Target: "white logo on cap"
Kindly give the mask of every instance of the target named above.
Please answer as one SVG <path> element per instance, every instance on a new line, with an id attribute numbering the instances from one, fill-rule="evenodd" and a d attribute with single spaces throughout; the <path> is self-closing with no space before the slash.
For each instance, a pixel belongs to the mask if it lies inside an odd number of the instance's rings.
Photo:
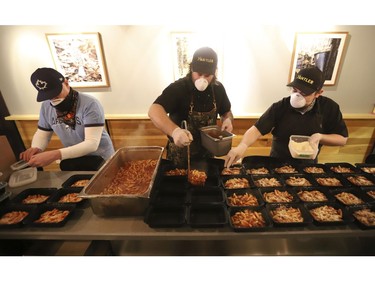
<path id="1" fill-rule="evenodd" d="M 45 81 L 37 80 L 35 84 L 35 88 L 36 87 L 40 90 L 45 90 L 47 87 L 47 82 Z"/>

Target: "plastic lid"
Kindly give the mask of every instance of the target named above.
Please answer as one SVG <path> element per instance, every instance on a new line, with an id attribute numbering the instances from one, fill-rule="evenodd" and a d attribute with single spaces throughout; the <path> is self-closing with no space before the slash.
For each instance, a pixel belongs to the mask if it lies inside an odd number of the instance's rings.
<path id="1" fill-rule="evenodd" d="M 11 169 L 15 171 L 15 170 L 19 170 L 25 168 L 29 166 L 28 162 L 24 161 L 25 160 L 21 160 L 17 162 L 15 162 L 15 163 L 11 165 Z"/>
<path id="2" fill-rule="evenodd" d="M 16 187 L 28 184 L 33 182 L 36 181 L 37 177 L 37 168 L 35 167 L 32 167 L 14 172 L 10 177 L 9 182 L 9 187 Z"/>

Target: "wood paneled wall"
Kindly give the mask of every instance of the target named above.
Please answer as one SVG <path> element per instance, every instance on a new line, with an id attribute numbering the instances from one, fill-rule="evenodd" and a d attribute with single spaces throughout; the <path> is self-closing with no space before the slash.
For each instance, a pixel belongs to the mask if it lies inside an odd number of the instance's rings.
<path id="1" fill-rule="evenodd" d="M 319 162 L 323 163 L 334 162 L 338 162 L 359 163 L 364 162 L 365 157 L 371 152 L 375 142 L 375 119 L 345 119 L 349 132 L 349 138 L 347 144 L 342 147 L 332 147 L 324 146 L 319 156 Z M 115 149 L 127 146 L 165 146 L 167 141 L 166 136 L 159 131 L 152 123 L 149 119 L 143 118 L 138 119 L 113 119 L 107 120 L 107 129 L 111 136 Z M 269 155 L 272 138 L 272 134 L 267 134 L 261 138 L 247 150 L 245 156 L 252 155 Z M 20 120 L 16 122 L 26 147 L 30 147 L 32 138 L 37 126 L 37 121 Z M 234 124 L 234 129 L 233 133 L 236 135 L 233 140 L 232 145 L 237 146 L 246 130 L 255 123 L 256 118 L 236 118 Z M 61 143 L 58 138 L 54 135 L 47 149 L 55 149 L 61 147 Z M 58 164 L 51 164 L 44 170 L 54 170 L 58 169 Z"/>

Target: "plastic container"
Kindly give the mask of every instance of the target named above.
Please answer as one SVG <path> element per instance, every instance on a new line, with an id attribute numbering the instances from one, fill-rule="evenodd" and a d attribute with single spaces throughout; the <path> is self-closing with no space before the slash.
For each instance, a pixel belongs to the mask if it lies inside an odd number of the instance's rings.
<path id="1" fill-rule="evenodd" d="M 13 203 L 23 204 L 32 205 L 38 205 L 46 203 L 50 196 L 55 193 L 58 189 L 53 187 L 49 188 L 29 188 L 24 190 L 14 197 L 11 201 Z M 28 196 L 32 196 L 35 195 L 42 195 L 47 197 L 43 200 L 41 200 L 37 203 L 25 203 L 22 201 L 28 197 Z"/>
<path id="2" fill-rule="evenodd" d="M 144 222 L 153 228 L 164 227 L 180 227 L 186 224 L 186 206 L 154 206 L 150 205 L 147 209 Z"/>
<path id="3" fill-rule="evenodd" d="M 298 159 L 315 159 L 318 151 L 318 146 L 315 147 L 309 143 L 310 136 L 295 135 L 291 135 L 289 141 L 288 147 L 292 157 Z"/>
<path id="4" fill-rule="evenodd" d="M 37 180 L 37 168 L 35 167 L 31 167 L 29 168 L 23 169 L 12 173 L 9 180 L 9 187 L 17 187 L 25 185 L 33 182 Z"/>
<path id="5" fill-rule="evenodd" d="M 74 204 L 66 204 L 52 203 L 48 203 L 50 204 L 45 204 L 38 207 L 35 212 L 34 212 L 23 221 L 24 224 L 28 226 L 37 227 L 61 227 L 65 225 L 67 221 L 71 218 L 76 208 Z M 69 212 L 66 217 L 61 220 L 62 221 L 50 222 L 36 222 L 41 216 L 43 214 L 46 212 L 54 210 L 55 209 L 56 209 L 60 211 L 67 211 Z"/>
<path id="6" fill-rule="evenodd" d="M 200 227 L 204 228 L 211 227 L 222 227 L 228 224 L 228 217 L 226 207 L 222 204 L 212 204 L 208 205 L 202 204 L 192 204 L 189 209 L 188 214 L 187 221 L 190 226 L 194 228 L 198 228 Z"/>
<path id="7" fill-rule="evenodd" d="M 272 227 L 272 222 L 267 213 L 266 209 L 258 206 L 253 206 L 251 207 L 232 207 L 228 209 L 229 215 L 229 221 L 230 227 L 233 231 L 238 232 L 262 231 L 264 231 Z M 248 211 L 251 214 L 247 214 L 250 220 L 252 213 L 257 212 L 262 217 L 264 221 L 264 225 L 249 222 L 247 226 L 240 226 L 235 224 L 234 221 L 234 216 L 239 213 L 244 213 L 245 215 Z"/>
<path id="8" fill-rule="evenodd" d="M 201 142 L 202 146 L 206 148 L 210 152 L 216 156 L 223 156 L 227 154 L 230 150 L 232 146 L 232 139 L 235 135 L 226 131 L 222 131 L 220 127 L 216 125 L 211 126 L 207 126 L 200 129 L 201 137 Z"/>
<path id="9" fill-rule="evenodd" d="M 21 160 L 17 162 L 15 162 L 15 163 L 11 165 L 11 169 L 14 171 L 20 170 L 29 166 L 28 162 L 24 161 L 25 160 Z"/>

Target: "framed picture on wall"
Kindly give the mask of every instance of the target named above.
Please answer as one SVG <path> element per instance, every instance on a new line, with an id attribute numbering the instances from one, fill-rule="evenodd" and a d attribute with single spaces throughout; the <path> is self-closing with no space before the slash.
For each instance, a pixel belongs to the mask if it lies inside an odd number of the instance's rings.
<path id="1" fill-rule="evenodd" d="M 208 34 L 202 34 L 191 32 L 172 32 L 171 35 L 172 48 L 173 62 L 173 71 L 174 79 L 176 80 L 185 76 L 189 71 L 190 64 L 195 51 L 199 48 L 204 47 L 210 47 L 217 53 L 218 57 L 218 71 L 217 75 L 219 79 L 222 79 L 223 74 L 222 69 L 223 62 L 222 61 L 222 41 L 220 36 L 214 36 L 211 38 L 206 35 Z"/>
<path id="2" fill-rule="evenodd" d="M 348 32 L 341 32 L 305 33 L 295 33 L 294 47 L 289 78 L 289 83 L 293 80 L 296 74 L 302 69 L 307 67 L 316 66 L 325 73 L 325 81 L 324 85 L 335 85 L 343 54 L 348 34 Z"/>
<path id="3" fill-rule="evenodd" d="M 56 70 L 62 73 L 68 80 L 71 86 L 77 88 L 82 87 L 108 87 L 109 83 L 102 45 L 101 37 L 99 33 L 74 33 L 72 34 L 46 34 L 46 36 L 55 66 Z"/>

